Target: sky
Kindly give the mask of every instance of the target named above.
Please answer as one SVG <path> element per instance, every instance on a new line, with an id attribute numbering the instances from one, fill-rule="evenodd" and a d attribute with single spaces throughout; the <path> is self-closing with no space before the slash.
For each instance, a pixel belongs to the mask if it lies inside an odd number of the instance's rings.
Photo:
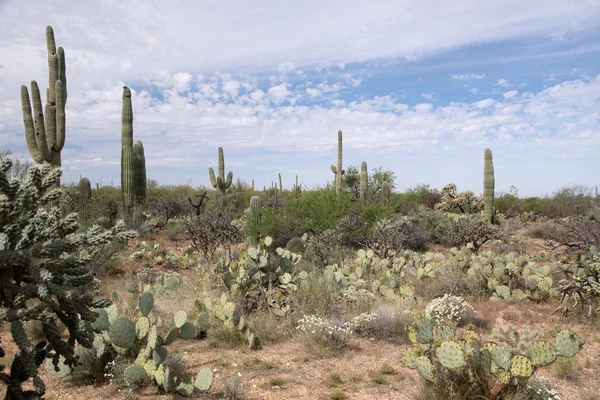
<path id="1" fill-rule="evenodd" d="M 343 130 L 343 166 L 368 164 L 369 171 L 379 167 L 395 172 L 397 192 L 423 183 L 439 189 L 452 181 L 461 190 L 482 194 L 484 148 L 492 149 L 497 192 L 507 192 L 513 185 L 521 196 L 545 196 L 567 185 L 600 185 L 600 0 L 369 0 L 240 1 L 226 0 L 56 0 L 32 4 L 31 0 L 0 0 L 0 150 L 10 149 L 15 157 L 28 161 L 20 102 L 20 87 L 35 79 L 43 92 L 49 81 L 44 27 L 52 25 L 58 45 L 65 47 L 68 89 L 66 143 L 62 151 L 63 182 L 78 181 L 81 175 L 100 185 L 120 184 L 121 101 L 124 84 L 132 89 L 134 141 L 141 140 L 145 147 L 147 176 L 163 184 L 210 185 L 208 167 L 217 167 L 217 147 L 224 148 L 226 172 L 259 188 L 270 185 L 281 172 L 284 187 L 291 188 L 297 176 L 306 189 L 331 183 L 334 178 L 329 166 L 337 161 L 337 130 Z"/>

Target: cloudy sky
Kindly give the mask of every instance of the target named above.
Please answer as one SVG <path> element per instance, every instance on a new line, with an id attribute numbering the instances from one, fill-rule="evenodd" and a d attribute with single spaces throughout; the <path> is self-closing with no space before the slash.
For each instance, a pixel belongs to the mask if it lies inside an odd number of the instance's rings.
<path id="1" fill-rule="evenodd" d="M 10 149 L 16 157 L 29 158 L 24 140 L 19 87 L 34 80 L 47 87 L 45 25 L 53 25 L 57 43 L 65 48 L 68 80 L 67 139 L 62 154 L 65 181 L 77 181 L 82 174 L 94 182 L 120 184 L 120 121 L 122 86 L 129 85 L 133 91 L 134 139 L 144 142 L 148 177 L 165 184 L 209 185 L 207 167 L 216 166 L 218 145 L 224 147 L 226 170 L 258 187 L 271 184 L 281 172 L 285 187 L 291 187 L 296 173 L 304 186 L 323 185 L 334 178 L 328 166 L 336 161 L 338 128 L 344 132 L 344 167 L 366 161 L 370 170 L 378 166 L 395 171 L 399 191 L 424 182 L 438 188 L 452 181 L 461 189 L 482 193 L 484 148 L 493 149 L 497 191 L 506 191 L 514 184 L 522 195 L 546 195 L 567 184 L 600 185 L 600 0 L 371 0 L 237 1 L 227 0 L 54 0 L 50 2 L 27 0 L 0 0 L 0 149 Z"/>

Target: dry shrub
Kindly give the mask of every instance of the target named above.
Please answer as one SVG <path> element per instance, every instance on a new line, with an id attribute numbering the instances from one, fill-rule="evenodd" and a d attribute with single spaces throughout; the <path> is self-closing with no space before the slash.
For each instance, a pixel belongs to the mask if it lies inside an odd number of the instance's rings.
<path id="1" fill-rule="evenodd" d="M 197 251 L 201 251 L 208 257 L 212 256 L 220 246 L 224 246 L 228 248 L 232 245 L 242 240 L 243 236 L 242 232 L 232 223 L 235 218 L 233 214 L 223 211 L 214 211 L 212 212 L 207 212 L 184 221 L 183 226 L 183 234 L 186 240 L 190 241 L 193 248 Z"/>

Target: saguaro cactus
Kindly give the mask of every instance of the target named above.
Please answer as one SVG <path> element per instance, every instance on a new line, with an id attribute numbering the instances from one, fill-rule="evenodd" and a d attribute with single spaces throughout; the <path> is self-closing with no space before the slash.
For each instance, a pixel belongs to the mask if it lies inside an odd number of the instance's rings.
<path id="1" fill-rule="evenodd" d="M 335 185 L 336 193 L 339 193 L 341 191 L 342 181 L 342 176 L 345 172 L 342 168 L 342 132 L 340 129 L 338 132 L 338 148 L 337 167 L 331 164 L 331 169 L 335 176 Z"/>
<path id="2" fill-rule="evenodd" d="M 226 180 L 225 177 L 225 170 L 223 150 L 221 146 L 218 149 L 218 175 L 215 179 L 214 171 L 212 167 L 209 167 L 209 176 L 211 183 L 213 187 L 220 190 L 223 195 L 225 194 L 227 189 L 231 186 L 233 175 L 231 171 L 228 172 Z"/>
<path id="3" fill-rule="evenodd" d="M 135 203 L 134 170 L 133 135 L 133 118 L 131 92 L 127 86 L 124 85 L 122 99 L 122 144 L 121 167 L 121 185 L 123 202 L 125 214 L 128 218 L 131 218 Z"/>
<path id="4" fill-rule="evenodd" d="M 146 201 L 146 194 L 147 184 L 145 163 L 145 159 L 144 148 L 142 142 L 138 140 L 133 146 L 134 166 L 134 190 L 137 204 L 140 206 L 144 205 Z"/>
<path id="5" fill-rule="evenodd" d="M 360 181 L 360 186 L 359 191 L 360 201 L 363 202 L 365 201 L 367 192 L 368 178 L 367 163 L 364 161 L 361 162 Z"/>
<path id="6" fill-rule="evenodd" d="M 57 52 L 52 26 L 46 26 L 46 37 L 48 54 L 49 76 L 49 86 L 47 90 L 47 102 L 43 111 L 39 87 L 35 80 L 31 82 L 31 104 L 29 99 L 29 95 L 26 85 L 21 86 L 21 101 L 26 141 L 29 152 L 34 161 L 41 164 L 46 162 L 58 167 L 61 167 L 61 151 L 65 142 L 65 107 L 67 98 L 65 53 L 63 48 L 59 47 Z M 32 116 L 32 105 L 34 117 Z"/>
<path id="7" fill-rule="evenodd" d="M 382 202 L 382 203 L 387 204 L 389 201 L 390 194 L 389 183 L 386 181 L 385 180 L 382 184 L 381 196 Z"/>
<path id="8" fill-rule="evenodd" d="M 484 153 L 484 212 L 486 220 L 493 223 L 494 215 L 494 193 L 495 183 L 493 163 L 491 150 L 487 148 Z"/>

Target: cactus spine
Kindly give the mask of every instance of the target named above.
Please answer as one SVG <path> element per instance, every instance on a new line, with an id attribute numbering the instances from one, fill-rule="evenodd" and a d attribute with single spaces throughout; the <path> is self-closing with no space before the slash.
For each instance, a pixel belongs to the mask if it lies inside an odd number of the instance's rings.
<path id="1" fill-rule="evenodd" d="M 340 129 L 338 132 L 338 148 L 337 167 L 331 164 L 331 169 L 335 176 L 335 188 L 337 194 L 341 191 L 342 181 L 342 176 L 345 172 L 342 168 L 342 132 Z"/>
<path id="2" fill-rule="evenodd" d="M 494 193 L 495 183 L 493 163 L 491 150 L 487 148 L 484 153 L 484 211 L 485 217 L 488 222 L 493 222 L 494 216 Z"/>
<path id="3" fill-rule="evenodd" d="M 209 167 L 209 176 L 211 184 L 214 188 L 219 189 L 223 195 L 225 194 L 227 189 L 231 186 L 233 175 L 231 171 L 228 172 L 226 180 L 225 177 L 225 170 L 223 150 L 221 146 L 218 149 L 218 175 L 215 180 L 214 171 L 212 167 Z"/>
<path id="4" fill-rule="evenodd" d="M 36 81 L 31 81 L 31 104 L 29 99 L 29 95 L 26 85 L 21 86 L 21 99 L 26 141 L 29 152 L 34 161 L 41 164 L 45 162 L 57 167 L 61 167 L 61 151 L 65 142 L 65 106 L 67 98 L 65 53 L 63 48 L 59 47 L 57 52 L 52 26 L 46 26 L 46 37 L 48 54 L 49 76 L 49 87 L 47 91 L 47 102 L 43 112 L 40 91 Z M 33 106 L 33 114 L 36 118 L 32 118 L 32 104 Z"/>
<path id="5" fill-rule="evenodd" d="M 364 161 L 361 162 L 360 181 L 360 185 L 359 192 L 360 200 L 361 202 L 365 202 L 367 190 L 368 180 L 367 163 Z"/>
<path id="6" fill-rule="evenodd" d="M 135 201 L 134 172 L 133 137 L 133 118 L 131 92 L 127 86 L 124 85 L 122 99 L 122 144 L 121 167 L 121 185 L 123 202 L 125 214 L 128 218 L 132 218 Z"/>

